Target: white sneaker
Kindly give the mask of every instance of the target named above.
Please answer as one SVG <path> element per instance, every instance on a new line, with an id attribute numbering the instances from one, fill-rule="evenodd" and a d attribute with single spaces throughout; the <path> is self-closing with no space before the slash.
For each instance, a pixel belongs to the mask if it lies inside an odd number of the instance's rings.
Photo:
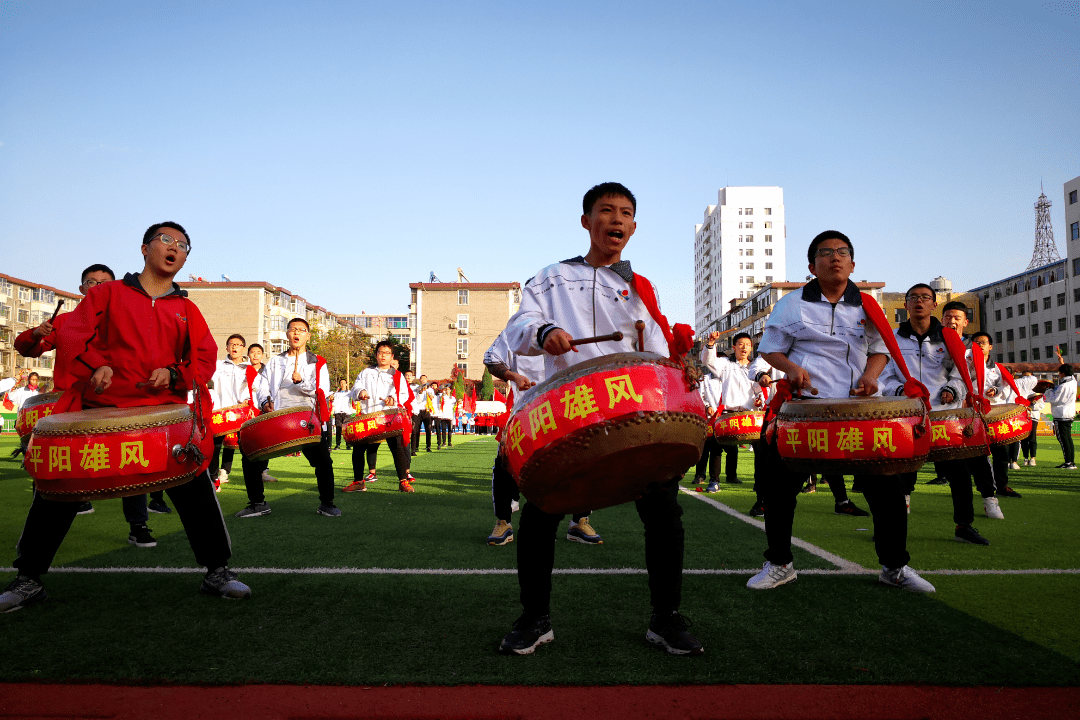
<path id="1" fill-rule="evenodd" d="M 221 483 L 228 483 L 228 473 L 224 469 L 220 469 L 217 476 L 217 480 Z"/>
<path id="2" fill-rule="evenodd" d="M 1011 462 L 1009 465 L 1009 469 L 1020 469 L 1020 465 L 1016 462 Z"/>
<path id="3" fill-rule="evenodd" d="M 997 497 L 986 497 L 988 498 L 983 498 L 984 510 L 986 517 L 993 519 L 1005 519 L 1000 507 Z"/>
<path id="4" fill-rule="evenodd" d="M 278 480 L 269 474 L 267 470 L 262 471 L 262 478 L 263 482 L 275 482 Z"/>
<path id="5" fill-rule="evenodd" d="M 885 584 L 914 592 L 930 593 L 936 590 L 932 584 L 923 579 L 909 566 L 905 565 L 899 569 L 891 570 L 883 566 L 878 580 Z"/>
<path id="6" fill-rule="evenodd" d="M 791 562 L 785 565 L 776 565 L 767 560 L 763 565 L 763 569 L 746 583 L 748 588 L 758 590 L 765 590 L 774 588 L 797 579 L 797 573 Z"/>
<path id="7" fill-rule="evenodd" d="M 905 495 L 906 510 L 907 514 L 911 514 L 911 496 L 909 495 Z"/>
<path id="8" fill-rule="evenodd" d="M 1035 458 L 1031 458 L 1029 461 L 1029 465 L 1033 467 L 1036 466 L 1036 460 Z"/>

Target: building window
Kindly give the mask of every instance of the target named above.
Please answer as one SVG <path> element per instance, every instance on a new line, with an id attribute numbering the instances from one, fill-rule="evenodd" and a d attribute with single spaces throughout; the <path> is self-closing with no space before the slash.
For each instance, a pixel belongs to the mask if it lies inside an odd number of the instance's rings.
<path id="1" fill-rule="evenodd" d="M 1063 317 L 1058 319 L 1058 331 L 1065 331 L 1067 328 L 1067 319 Z"/>
<path id="2" fill-rule="evenodd" d="M 469 305 L 469 291 L 466 289 L 458 289 L 458 305 Z"/>
<path id="3" fill-rule="evenodd" d="M 1002 318 L 1001 317 L 1001 310 L 999 310 L 1001 309 L 995 310 L 995 321 L 1000 322 Z"/>
<path id="4" fill-rule="evenodd" d="M 0 295 L 10 296 L 13 294 L 12 285 L 10 282 L 4 279 L 0 279 Z"/>
<path id="5" fill-rule="evenodd" d="M 771 208 L 764 208 L 764 214 L 767 215 L 771 215 Z M 1075 195 L 1075 191 L 1073 194 Z"/>
<path id="6" fill-rule="evenodd" d="M 745 270 L 746 269 L 754 269 L 754 264 L 753 262 L 749 262 L 745 264 L 746 266 Z"/>
<path id="7" fill-rule="evenodd" d="M 747 256 L 753 256 L 754 251 L 753 250 L 751 247 L 750 249 L 746 249 L 745 254 Z"/>
<path id="8" fill-rule="evenodd" d="M 766 229 L 770 229 L 774 226 L 773 225 L 771 221 L 765 221 L 764 224 L 764 228 Z"/>
<path id="9" fill-rule="evenodd" d="M 397 317 L 387 317 L 387 327 L 393 329 L 407 329 L 409 326 L 408 318 L 404 316 Z"/>
<path id="10" fill-rule="evenodd" d="M 764 252 L 766 256 L 772 256 L 773 252 L 771 248 L 765 248 Z"/>
<path id="11" fill-rule="evenodd" d="M 1038 337 L 1039 335 L 1039 326 L 1036 324 L 1032 324 L 1031 327 L 1031 336 L 1034 337 Z"/>
<path id="12" fill-rule="evenodd" d="M 1037 301 L 1033 300 L 1029 302 L 1030 312 L 1035 314 L 1038 310 Z M 1078 297 L 1078 301 L 1080 301 L 1080 297 Z"/>
<path id="13" fill-rule="evenodd" d="M 1052 321 L 1044 321 L 1044 334 L 1051 334 L 1053 331 L 1053 325 Z"/>
<path id="14" fill-rule="evenodd" d="M 1021 316 L 1025 314 L 1025 306 L 1022 302 L 1021 304 L 1017 306 L 1017 314 Z"/>
<path id="15" fill-rule="evenodd" d="M 6 319 L 10 319 L 10 313 L 11 307 L 6 304 L 0 304 L 0 318 Z"/>
<path id="16" fill-rule="evenodd" d="M 772 283 L 773 281 L 773 276 L 766 276 L 765 278 L 765 282 L 768 283 Z"/>
<path id="17" fill-rule="evenodd" d="M 1066 305 L 1066 294 L 1063 292 L 1056 295 L 1056 304 L 1060 307 Z"/>
<path id="18" fill-rule="evenodd" d="M 20 301 L 25 302 L 31 302 L 31 292 L 29 288 L 20 287 L 18 293 Z"/>
<path id="19" fill-rule="evenodd" d="M 997 353 L 996 357 L 996 361 L 1000 363 L 1005 361 L 1002 353 Z"/>
<path id="20" fill-rule="evenodd" d="M 1018 329 L 1018 335 L 1019 339 L 1026 339 L 1027 330 L 1026 326 L 1020 326 Z"/>
<path id="21" fill-rule="evenodd" d="M 1027 351 L 1025 350 L 1021 350 L 1020 353 L 1020 361 L 1022 362 L 1026 362 L 1027 360 Z"/>
<path id="22" fill-rule="evenodd" d="M 1014 332 L 1012 329 L 1008 329 L 1007 331 L 1006 329 L 1006 340 L 1011 343 L 1014 339 Z"/>
<path id="23" fill-rule="evenodd" d="M 765 269 L 771 269 L 773 268 L 773 264 L 770 262 L 766 262 L 765 265 Z"/>
<path id="24" fill-rule="evenodd" d="M 1002 342 L 1002 332 L 1000 331 L 996 331 L 995 334 L 995 343 L 1000 345 Z"/>
<path id="25" fill-rule="evenodd" d="M 466 377 L 468 373 L 468 367 L 467 363 L 461 362 L 456 363 L 456 367 L 461 370 Z"/>
<path id="26" fill-rule="evenodd" d="M 895 311 L 895 323 L 901 323 L 907 320 L 908 316 L 906 308 L 897 308 Z"/>
<path id="27" fill-rule="evenodd" d="M 746 235 L 746 242 L 752 242 L 753 240 L 753 235 Z"/>
<path id="28" fill-rule="evenodd" d="M 457 351 L 459 355 L 468 355 L 468 338 L 457 338 Z"/>
<path id="29" fill-rule="evenodd" d="M 1009 352 L 1008 355 L 1008 362 L 1011 363 L 1015 363 L 1015 353 L 1013 352 Z"/>
<path id="30" fill-rule="evenodd" d="M 745 224 L 745 228 L 750 229 L 754 228 L 753 227 L 753 222 L 746 222 Z"/>
<path id="31" fill-rule="evenodd" d="M 1035 360 L 1040 360 L 1040 349 L 1038 348 L 1033 348 L 1032 351 L 1032 359 Z"/>
<path id="32" fill-rule="evenodd" d="M 746 215 L 752 215 L 753 213 L 753 208 L 745 208 L 744 213 Z"/>
<path id="33" fill-rule="evenodd" d="M 468 322 L 469 316 L 466 314 L 459 314 L 457 317 L 457 328 L 460 330 L 468 330 Z"/>
<path id="34" fill-rule="evenodd" d="M 1075 222 L 1070 225 L 1070 239 L 1075 240 L 1080 239 L 1080 222 Z"/>
<path id="35" fill-rule="evenodd" d="M 17 314 L 17 320 L 19 323 L 28 324 L 29 322 L 29 311 L 25 309 L 18 309 Z"/>
<path id="36" fill-rule="evenodd" d="M 1006 318 L 1012 318 L 1013 316 L 1013 308 L 1010 306 L 1006 308 Z"/>
<path id="37" fill-rule="evenodd" d="M 1045 349 L 1046 357 L 1049 361 L 1054 355 L 1054 346 L 1046 346 Z"/>
<path id="38" fill-rule="evenodd" d="M 756 281 L 754 281 L 754 276 L 747 276 L 746 279 L 746 283 L 748 284 L 752 284 Z"/>
<path id="39" fill-rule="evenodd" d="M 772 242 L 772 235 L 765 235 L 764 238 L 764 242 Z"/>

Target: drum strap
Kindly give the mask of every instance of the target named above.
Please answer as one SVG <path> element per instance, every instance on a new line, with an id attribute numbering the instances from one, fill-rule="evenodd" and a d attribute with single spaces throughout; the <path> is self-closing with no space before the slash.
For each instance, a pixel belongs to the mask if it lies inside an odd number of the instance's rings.
<path id="1" fill-rule="evenodd" d="M 972 354 L 973 366 L 975 371 L 976 381 L 979 391 L 980 397 L 985 397 L 985 358 L 981 346 L 973 342 L 971 348 Z"/>
<path id="2" fill-rule="evenodd" d="M 998 370 L 1010 386 L 1017 398 L 1016 403 L 1030 408 L 1030 401 L 1021 395 L 1010 372 L 1002 364 L 997 364 Z"/>
<path id="3" fill-rule="evenodd" d="M 688 325 L 679 323 L 675 324 L 674 329 L 670 327 L 666 317 L 660 311 L 652 283 L 642 275 L 635 273 L 631 284 L 646 307 L 652 319 L 660 326 L 668 345 L 671 360 L 675 360 L 681 357 L 693 347 L 693 329 Z M 645 348 L 639 348 L 640 352 Z"/>
<path id="4" fill-rule="evenodd" d="M 247 365 L 245 372 L 245 376 L 247 387 L 249 391 L 249 404 L 254 407 L 255 405 L 253 394 L 253 385 L 258 373 L 251 365 Z"/>

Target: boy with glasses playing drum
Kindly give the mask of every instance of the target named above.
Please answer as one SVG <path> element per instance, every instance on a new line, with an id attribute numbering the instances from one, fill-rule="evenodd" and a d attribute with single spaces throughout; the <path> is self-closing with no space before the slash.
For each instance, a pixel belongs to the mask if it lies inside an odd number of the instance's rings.
<path id="1" fill-rule="evenodd" d="M 785 373 L 793 394 L 816 389 L 818 398 L 829 399 L 879 395 L 878 378 L 889 360 L 884 343 L 869 322 L 859 290 L 849 279 L 854 267 L 852 242 L 839 231 L 825 231 L 814 238 L 807 251 L 809 269 L 816 277 L 802 288 L 781 298 L 768 319 L 758 351 L 771 366 Z M 768 546 L 762 571 L 748 581 L 748 589 L 770 589 L 797 579 L 791 551 L 791 536 L 796 501 L 806 474 L 789 470 L 778 453 L 776 438 L 763 444 L 765 522 Z M 900 475 L 884 475 L 871 478 L 864 493 L 875 522 L 875 544 L 882 570 L 878 580 L 886 584 L 917 592 L 933 592 L 935 588 L 907 565 L 910 557 L 906 549 L 907 515 Z"/>
<path id="2" fill-rule="evenodd" d="M 186 300 L 186 292 L 172 281 L 187 260 L 191 245 L 186 231 L 174 222 L 154 224 L 145 232 L 141 249 L 145 266 L 139 274 L 129 273 L 121 282 L 107 282 L 90 290 L 59 333 L 58 351 L 75 379 L 82 382 L 82 406 L 128 408 L 186 403 L 189 388 L 206 395 L 205 385 L 214 372 L 216 344 L 196 306 Z M 251 590 L 225 565 L 231 555 L 231 543 L 209 473 L 205 471 L 167 491 L 182 521 L 198 563 L 208 568 L 199 591 L 229 599 L 250 598 Z M 12 611 L 48 598 L 39 578 L 46 573 L 75 516 L 78 503 L 45 500 L 36 492 L 19 541 L 14 565 L 19 574 L 0 597 L 0 612 Z"/>
<path id="3" fill-rule="evenodd" d="M 670 349 L 663 330 L 652 313 L 659 314 L 652 285 L 633 274 L 629 262 L 620 259 L 623 250 L 636 229 L 636 199 L 628 189 L 617 183 L 604 183 L 589 190 L 584 196 L 581 226 L 589 232 L 590 246 L 588 254 L 548 266 L 524 285 L 519 312 L 511 318 L 504 332 L 510 351 L 519 355 L 543 355 L 546 376 L 589 359 L 616 352 L 645 349 L 667 356 Z M 702 655 L 702 644 L 688 632 L 688 621 L 678 613 L 681 598 L 684 534 L 678 500 L 678 477 L 660 478 L 635 504 L 645 527 L 645 550 L 653 612 L 645 640 L 678 655 Z M 529 654 L 539 645 L 554 640 L 549 613 L 556 530 L 564 516 L 545 512 L 529 501 L 522 509 L 518 533 L 518 576 L 523 613 L 499 645 L 502 653 Z M 571 346 L 572 339 L 621 331 L 626 339 L 603 344 Z M 644 319 L 643 347 L 636 347 L 635 320 Z M 638 291 L 639 286 L 650 294 L 651 307 Z"/>

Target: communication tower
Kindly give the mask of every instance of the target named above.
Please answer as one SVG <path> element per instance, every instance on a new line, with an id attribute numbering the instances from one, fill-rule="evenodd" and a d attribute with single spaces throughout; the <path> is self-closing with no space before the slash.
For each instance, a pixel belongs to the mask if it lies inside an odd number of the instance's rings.
<path id="1" fill-rule="evenodd" d="M 1031 270 L 1061 260 L 1054 240 L 1049 211 L 1051 203 L 1040 188 L 1041 193 L 1035 205 L 1036 215 L 1036 231 L 1034 253 L 1031 261 L 1027 269 Z"/>

